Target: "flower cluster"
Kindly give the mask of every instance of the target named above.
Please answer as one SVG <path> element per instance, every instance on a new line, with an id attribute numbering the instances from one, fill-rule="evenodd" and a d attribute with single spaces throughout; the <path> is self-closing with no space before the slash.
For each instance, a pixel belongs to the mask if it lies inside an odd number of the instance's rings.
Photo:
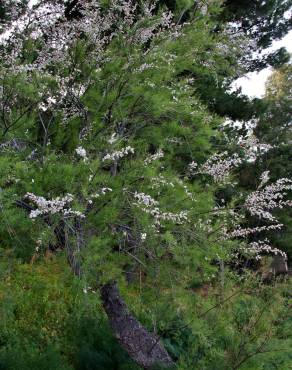
<path id="1" fill-rule="evenodd" d="M 68 208 L 68 204 L 73 201 L 73 195 L 69 194 L 62 198 L 58 197 L 54 199 L 50 200 L 46 200 L 44 197 L 38 196 L 32 193 L 28 193 L 24 196 L 37 206 L 37 209 L 31 211 L 29 218 L 34 219 L 41 215 L 56 214 L 60 213 L 67 217 L 74 216 L 81 217 L 85 217 L 81 212 L 72 210 L 71 208 Z"/>
<path id="2" fill-rule="evenodd" d="M 194 161 L 192 161 L 188 166 L 190 174 L 192 175 L 196 175 L 194 174 L 199 173 L 197 172 L 198 170 L 198 164 Z"/>
<path id="3" fill-rule="evenodd" d="M 137 201 L 139 205 L 143 205 L 147 207 L 150 207 L 155 206 L 159 204 L 159 202 L 153 199 L 151 196 L 144 193 L 140 193 L 136 192 L 134 193 L 134 197 Z"/>
<path id="4" fill-rule="evenodd" d="M 140 73 L 148 69 L 150 69 L 154 67 L 154 64 L 152 63 L 144 63 L 140 66 L 138 67 L 140 68 L 137 68 L 133 71 Z"/>
<path id="5" fill-rule="evenodd" d="M 56 102 L 56 98 L 49 96 L 46 100 L 45 102 L 45 100 L 39 103 L 38 105 L 39 109 L 43 111 L 44 112 L 48 110 L 53 108 L 57 101 Z"/>
<path id="6" fill-rule="evenodd" d="M 292 191 L 292 180 L 286 178 L 282 178 L 272 184 L 267 186 L 262 189 L 258 188 L 256 191 L 251 193 L 247 198 L 244 205 L 251 215 L 271 221 L 276 221 L 276 217 L 272 215 L 271 211 L 278 208 L 282 208 L 285 206 L 292 206 L 292 200 L 285 200 L 284 197 L 286 195 L 285 191 Z M 267 177 L 266 172 L 259 187 L 263 186 L 264 182 Z"/>
<path id="7" fill-rule="evenodd" d="M 162 221 L 168 221 L 173 222 L 178 224 L 182 224 L 188 220 L 188 211 L 180 211 L 179 213 L 167 212 L 162 211 L 158 208 L 159 202 L 155 200 L 149 195 L 142 193 L 134 192 L 134 198 L 138 201 L 134 205 L 138 206 L 142 211 L 150 215 L 154 218 L 154 222 L 155 226 L 160 226 Z"/>
<path id="8" fill-rule="evenodd" d="M 168 212 L 164 212 L 162 211 L 157 207 L 153 208 L 141 208 L 144 212 L 150 214 L 154 219 L 155 226 L 159 226 L 161 225 L 161 221 L 169 221 L 178 224 L 182 224 L 188 221 L 188 212 L 184 210 L 178 213 Z"/>
<path id="9" fill-rule="evenodd" d="M 118 140 L 117 134 L 115 133 L 113 133 L 110 138 L 109 140 L 108 138 L 108 143 L 112 145 L 113 144 Z"/>
<path id="10" fill-rule="evenodd" d="M 253 134 L 250 135 L 248 135 L 245 139 L 241 139 L 239 142 L 240 146 L 244 149 L 245 153 L 245 158 L 250 162 L 256 161 L 257 157 L 269 151 L 272 147 L 270 144 L 262 143 L 261 144 L 257 137 Z"/>
<path id="11" fill-rule="evenodd" d="M 144 164 L 147 165 L 154 161 L 164 157 L 164 153 L 160 148 L 155 154 L 151 155 L 150 155 L 144 160 Z"/>
<path id="12" fill-rule="evenodd" d="M 266 253 L 267 254 L 281 255 L 285 258 L 287 258 L 287 257 L 286 253 L 282 251 L 277 248 L 272 247 L 267 239 L 263 240 L 265 241 L 256 241 L 249 243 L 247 247 L 243 250 L 247 253 L 250 253 L 255 256 L 256 259 L 260 259 L 262 254 Z"/>
<path id="13" fill-rule="evenodd" d="M 200 167 L 197 173 L 207 174 L 214 178 L 214 182 L 221 182 L 225 180 L 229 175 L 232 169 L 238 166 L 242 163 L 242 160 L 236 153 L 229 157 L 227 151 L 222 153 L 213 155 Z M 193 161 L 190 166 L 194 169 L 195 168 L 195 164 Z"/>
<path id="14" fill-rule="evenodd" d="M 108 160 L 112 161 L 116 161 L 120 159 L 129 154 L 134 154 L 134 148 L 128 146 L 120 150 L 109 153 L 102 158 L 102 160 L 103 162 Z"/>
<path id="15" fill-rule="evenodd" d="M 249 228 L 244 228 L 238 227 L 231 231 L 228 231 L 227 228 L 223 227 L 222 230 L 223 239 L 227 240 L 228 239 L 238 238 L 242 237 L 246 237 L 252 234 L 261 233 L 259 232 L 269 231 L 280 230 L 283 226 L 283 224 L 274 224 L 265 226 L 267 225 L 257 227 Z"/>
<path id="16" fill-rule="evenodd" d="M 86 150 L 82 147 L 80 146 L 76 148 L 75 151 L 77 154 L 78 155 L 85 161 L 88 159 L 87 156 Z"/>
<path id="17" fill-rule="evenodd" d="M 261 174 L 260 178 L 260 182 L 261 181 L 258 187 L 258 189 L 262 188 L 269 180 L 270 179 L 269 174 L 270 171 L 265 171 Z"/>
<path id="18" fill-rule="evenodd" d="M 136 35 L 132 38 L 132 42 L 143 43 L 158 37 L 166 30 L 171 29 L 174 35 L 177 35 L 180 26 L 173 23 L 171 12 L 165 12 L 159 17 L 155 17 L 155 6 L 148 1 L 143 3 L 143 6 L 139 7 L 131 0 L 124 1 L 120 0 L 113 0 L 107 10 L 102 9 L 98 2 L 89 1 L 83 2 L 79 12 L 83 15 L 78 19 L 71 19 L 68 21 L 65 16 L 65 4 L 59 4 L 55 1 L 50 0 L 41 2 L 32 9 L 28 8 L 19 14 L 15 10 L 13 18 L 18 18 L 13 28 L 6 37 L 14 48 L 12 52 L 14 56 L 10 61 L 16 60 L 21 51 L 23 42 L 21 35 L 24 32 L 32 38 L 43 42 L 43 49 L 40 48 L 38 58 L 29 67 L 36 70 L 45 69 L 53 60 L 68 64 L 68 50 L 78 39 L 82 33 L 93 43 L 95 47 L 91 52 L 95 59 L 98 63 L 102 59 L 104 50 L 113 37 L 118 35 L 126 38 L 129 31 L 136 23 Z M 7 8 L 15 9 L 22 8 L 18 5 L 13 7 L 8 4 Z M 3 25 L 11 28 L 10 21 Z M 118 32 L 114 32 L 113 29 L 118 29 Z"/>
<path id="19" fill-rule="evenodd" d="M 108 194 L 106 193 L 112 192 L 112 189 L 107 187 L 103 187 L 105 188 L 101 188 L 100 191 L 95 193 L 91 195 L 90 196 L 88 199 L 88 203 L 91 204 L 93 203 L 93 199 L 96 199 L 102 196 Z"/>

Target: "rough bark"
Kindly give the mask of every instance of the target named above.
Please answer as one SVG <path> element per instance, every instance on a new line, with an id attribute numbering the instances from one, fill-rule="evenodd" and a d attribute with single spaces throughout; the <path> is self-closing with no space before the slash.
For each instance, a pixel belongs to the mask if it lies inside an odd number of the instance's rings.
<path id="1" fill-rule="evenodd" d="M 170 367 L 174 365 L 173 361 L 159 340 L 159 337 L 147 331 L 133 315 L 129 311 L 127 306 L 121 297 L 117 285 L 114 283 L 108 283 L 101 288 L 101 296 L 104 308 L 109 319 L 112 329 L 121 345 L 135 362 L 146 370 L 157 364 L 162 365 L 166 367 Z"/>

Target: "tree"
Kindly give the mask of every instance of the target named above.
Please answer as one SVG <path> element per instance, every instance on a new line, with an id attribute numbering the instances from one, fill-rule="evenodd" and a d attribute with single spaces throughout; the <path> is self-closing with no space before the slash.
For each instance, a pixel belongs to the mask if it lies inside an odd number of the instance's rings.
<path id="1" fill-rule="evenodd" d="M 248 0 L 237 1 L 233 0 L 226 0 L 224 6 L 221 16 L 225 21 L 227 21 L 238 23 L 237 27 L 243 32 L 256 41 L 257 48 L 264 49 L 270 46 L 273 40 L 282 38 L 291 28 L 291 21 L 287 13 L 290 11 L 292 5 L 291 1 L 279 0 L 281 1 L 275 0 L 264 1 L 258 0 L 254 1 Z"/>
<path id="2" fill-rule="evenodd" d="M 245 197 L 238 195 L 225 205 L 217 201 L 216 193 L 220 187 L 231 181 L 233 170 L 248 159 L 253 144 L 244 146 L 241 155 L 213 150 L 212 141 L 218 136 L 217 127 L 223 121 L 204 105 L 196 90 L 196 79 L 188 74 L 201 76 L 208 71 L 214 79 L 233 73 L 236 66 L 237 41 L 227 33 L 214 34 L 214 15 L 219 11 L 218 3 L 213 4 L 207 12 L 195 13 L 195 22 L 177 24 L 170 13 L 144 2 L 137 4 L 131 2 L 85 3 L 79 17 L 68 20 L 63 5 L 46 1 L 21 18 L 21 30 L 16 30 L 2 48 L 1 132 L 2 136 L 1 178 L 2 220 L 0 232 L 5 248 L 15 248 L 15 256 L 28 259 L 44 250 L 65 250 L 72 271 L 84 282 L 84 289 L 98 291 L 112 328 L 121 345 L 138 365 L 148 369 L 158 363 L 168 367 L 175 364 L 158 336 L 145 327 L 156 330 L 148 315 L 144 315 L 144 326 L 136 319 L 119 290 L 131 291 L 131 281 L 137 289 L 141 289 L 142 279 L 146 280 L 147 292 L 153 299 L 165 295 L 165 307 L 179 305 L 176 315 L 180 316 L 190 289 L 208 280 L 219 269 L 223 281 L 224 261 L 234 258 L 234 252 L 240 250 L 256 259 L 265 252 L 282 253 L 264 241 L 251 244 L 246 243 L 244 236 L 268 230 L 278 230 L 281 226 L 271 210 L 291 205 L 281 194 L 292 187 L 290 179 L 279 179 L 273 184 L 267 184 L 268 179 L 262 178 L 258 188 Z M 267 225 L 251 228 L 243 227 L 246 213 L 267 220 Z M 232 45 L 232 55 L 227 51 Z"/>
<path id="3" fill-rule="evenodd" d="M 275 52 L 266 55 L 260 56 L 264 50 L 270 46 L 274 40 L 282 39 L 284 35 L 288 33 L 291 28 L 291 20 L 289 14 L 292 4 L 290 0 L 275 0 L 263 1 L 259 0 L 255 1 L 245 0 L 241 1 L 227 0 L 224 5 L 223 12 L 219 15 L 224 22 L 232 22 L 233 26 L 234 32 L 243 32 L 249 39 L 253 40 L 253 51 L 257 53 L 256 59 L 249 54 L 245 60 L 248 71 L 259 70 L 270 65 L 276 67 L 281 65 L 289 61 L 289 55 L 285 48 L 281 48 Z"/>
<path id="4" fill-rule="evenodd" d="M 274 71 L 267 81 L 266 86 L 265 100 L 268 107 L 266 112 L 260 121 L 257 127 L 257 135 L 272 145 L 288 145 L 291 140 L 291 136 L 290 127 L 292 118 L 291 111 L 291 99 L 290 99 L 292 87 L 292 68 L 291 64 L 288 64 Z M 268 120 L 273 123 L 268 124 Z"/>
<path id="5" fill-rule="evenodd" d="M 256 135 L 262 140 L 272 146 L 271 150 L 257 163 L 258 170 L 268 170 L 272 179 L 279 177 L 290 177 L 292 172 L 291 161 L 292 157 L 291 146 L 291 140 L 292 104 L 291 106 L 292 73 L 291 64 L 287 64 L 279 69 L 273 71 L 266 84 L 266 92 L 264 100 L 267 107 L 265 113 L 260 116 L 256 129 Z M 288 212 L 281 212 L 281 216 L 286 225 L 286 229 L 273 238 L 273 242 L 279 247 L 287 252 L 291 259 L 291 214 Z"/>

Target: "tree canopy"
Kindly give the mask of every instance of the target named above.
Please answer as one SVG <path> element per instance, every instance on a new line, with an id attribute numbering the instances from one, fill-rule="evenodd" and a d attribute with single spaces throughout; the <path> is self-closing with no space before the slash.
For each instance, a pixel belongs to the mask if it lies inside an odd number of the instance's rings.
<path id="1" fill-rule="evenodd" d="M 257 33 L 246 24 L 247 10 L 232 2 L 213 1 L 192 3 L 187 1 L 167 2 L 113 0 L 77 2 L 41 1 L 29 10 L 26 3 L 11 2 L 3 17 L 3 32 L 10 31 L 1 39 L 0 130 L 0 226 L 1 278 L 0 293 L 4 320 L 0 330 L 0 369 L 136 369 L 140 368 L 269 369 L 271 363 L 283 370 L 291 365 L 291 315 L 289 311 L 289 281 L 279 282 L 267 269 L 269 260 L 278 257 L 285 265 L 288 251 L 273 241 L 282 233 L 291 203 L 292 181 L 288 172 L 271 175 L 262 163 L 275 149 L 282 150 L 282 128 L 290 136 L 290 65 L 283 66 L 274 73 L 269 82 L 265 99 L 251 101 L 239 92 L 228 92 L 231 82 L 250 68 L 243 61 L 253 53 L 255 43 L 265 48 L 271 39 L 279 37 L 288 31 L 287 21 L 278 21 L 288 9 L 285 1 L 281 2 L 279 12 L 272 17 L 273 1 L 268 8 L 261 3 L 256 9 L 248 1 L 250 27 L 258 27 Z M 251 169 L 260 175 L 247 183 L 240 180 Z M 274 20 L 279 28 L 278 33 L 271 30 Z M 234 22 L 242 29 L 233 33 Z M 277 141 L 271 127 L 279 132 Z M 241 129 L 233 130 L 239 120 Z"/>

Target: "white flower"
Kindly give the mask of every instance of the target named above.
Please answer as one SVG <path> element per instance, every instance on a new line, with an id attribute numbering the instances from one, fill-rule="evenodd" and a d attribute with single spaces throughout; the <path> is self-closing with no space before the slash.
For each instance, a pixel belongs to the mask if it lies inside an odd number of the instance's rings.
<path id="1" fill-rule="evenodd" d="M 230 157 L 226 156 L 228 155 L 227 151 L 222 153 L 213 155 L 197 170 L 197 166 L 198 166 L 196 162 L 191 162 L 189 165 L 189 169 L 192 175 L 199 173 L 203 174 L 207 174 L 213 177 L 215 182 L 220 182 L 224 181 L 229 175 L 231 170 L 236 167 L 242 163 L 241 157 L 240 159 L 237 154 L 234 154 Z"/>
<path id="2" fill-rule="evenodd" d="M 260 177 L 260 181 L 261 180 L 259 187 L 258 185 L 258 189 L 262 188 L 269 180 L 270 179 L 269 175 L 270 171 L 266 171 L 262 173 Z"/>
<path id="3" fill-rule="evenodd" d="M 32 193 L 28 193 L 24 196 L 34 203 L 37 207 L 37 209 L 31 211 L 29 216 L 32 220 L 41 215 L 50 214 L 56 214 L 60 213 L 67 217 L 74 216 L 81 217 L 81 218 L 85 217 L 81 212 L 72 210 L 71 208 L 68 208 L 68 204 L 73 201 L 73 196 L 68 193 L 65 197 L 61 198 L 58 197 L 54 199 L 50 200 L 46 200 L 44 197 L 38 196 Z"/>
<path id="4" fill-rule="evenodd" d="M 198 164 L 194 161 L 192 161 L 189 165 L 189 172 L 190 170 L 191 174 L 195 174 L 196 170 L 197 172 Z"/>
<path id="5" fill-rule="evenodd" d="M 85 149 L 82 147 L 80 146 L 76 148 L 75 151 L 80 157 L 84 159 L 85 162 L 88 158 L 87 159 L 87 154 Z"/>
<path id="6" fill-rule="evenodd" d="M 89 204 L 92 204 L 93 203 L 93 199 L 95 199 L 99 198 L 99 197 L 107 194 L 108 193 L 114 191 L 111 188 L 105 187 L 103 188 L 102 188 L 97 192 L 93 194 L 90 195 L 87 199 Z"/>
<path id="7" fill-rule="evenodd" d="M 261 189 L 260 188 L 265 182 L 268 178 L 268 174 L 264 172 L 264 176 L 261 178 L 262 182 L 257 190 L 251 193 L 247 198 L 244 205 L 245 207 L 250 213 L 252 215 L 272 221 L 276 221 L 275 215 L 274 217 L 271 212 L 274 209 L 281 209 L 285 206 L 292 206 L 292 200 L 285 200 L 284 197 L 287 191 L 292 191 L 292 180 L 285 178 L 280 179 L 276 181 L 276 182 Z"/>
<path id="8" fill-rule="evenodd" d="M 144 164 L 147 165 L 151 163 L 151 162 L 161 158 L 164 157 L 164 152 L 160 149 L 159 148 L 158 152 L 152 155 L 150 155 L 144 160 Z"/>
<path id="9" fill-rule="evenodd" d="M 57 103 L 56 102 L 56 99 L 52 97 L 50 97 L 47 99 L 48 103 L 53 104 Z"/>
<path id="10" fill-rule="evenodd" d="M 286 253 L 278 249 L 271 246 L 269 240 L 266 239 L 262 241 L 261 240 L 252 242 L 247 245 L 247 246 L 242 248 L 242 252 L 249 254 L 258 260 L 261 259 L 261 254 L 266 253 L 264 254 L 269 254 L 280 255 L 286 259 L 287 257 Z"/>
<path id="11" fill-rule="evenodd" d="M 111 136 L 111 137 L 108 141 L 109 144 L 111 144 L 115 143 L 118 139 L 116 132 L 115 134 L 114 132 Z"/>
<path id="12" fill-rule="evenodd" d="M 157 205 L 159 204 L 158 201 L 154 200 L 151 196 L 144 193 L 140 193 L 136 192 L 134 194 L 135 199 L 137 199 L 138 203 L 141 204 L 142 204 L 148 207 Z"/>
<path id="13" fill-rule="evenodd" d="M 134 148 L 128 146 L 118 151 L 115 151 L 111 153 L 109 153 L 102 158 L 102 160 L 103 162 L 108 160 L 112 161 L 116 161 L 131 153 L 134 154 Z"/>

